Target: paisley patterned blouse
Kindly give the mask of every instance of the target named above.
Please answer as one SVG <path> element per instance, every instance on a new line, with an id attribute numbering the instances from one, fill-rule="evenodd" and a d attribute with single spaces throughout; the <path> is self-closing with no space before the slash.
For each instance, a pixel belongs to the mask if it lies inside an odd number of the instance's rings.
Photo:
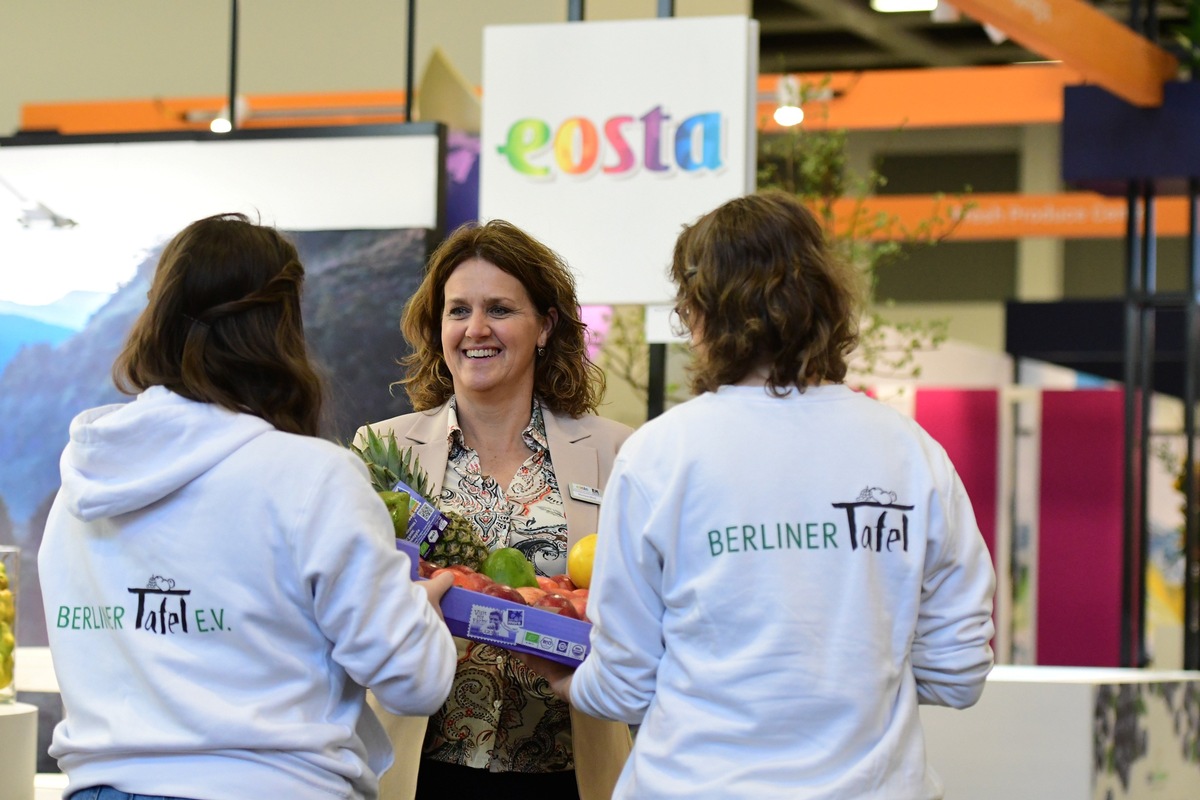
<path id="1" fill-rule="evenodd" d="M 499 647 L 456 639 L 459 657 L 456 678 L 448 701 L 430 719 L 423 748 L 424 758 L 494 771 L 551 772 L 574 769 L 568 706 L 553 697 L 547 682 Z M 567 528 L 563 502 L 551 462 L 540 403 L 535 398 L 529 423 L 521 436 L 532 452 L 504 490 L 493 477 L 481 473 L 478 454 L 465 444 L 452 397 L 449 415 L 448 463 L 439 500 L 442 507 L 457 510 L 473 523 L 489 548 L 516 547 L 532 561 L 538 574 L 553 575 L 566 572 Z"/>

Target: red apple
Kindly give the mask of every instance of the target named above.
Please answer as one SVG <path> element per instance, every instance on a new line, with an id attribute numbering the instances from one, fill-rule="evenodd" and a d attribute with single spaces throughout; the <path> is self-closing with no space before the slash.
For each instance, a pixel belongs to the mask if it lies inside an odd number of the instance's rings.
<path id="1" fill-rule="evenodd" d="M 418 576 L 421 578 L 431 578 L 438 568 L 434 564 L 424 559 L 418 559 Z"/>
<path id="2" fill-rule="evenodd" d="M 534 602 L 533 607 L 561 614 L 563 616 L 575 619 L 581 619 L 570 598 L 558 593 L 550 593 Z"/>
<path id="3" fill-rule="evenodd" d="M 482 591 L 485 587 L 493 582 L 487 577 L 468 568 L 459 569 L 452 566 L 435 570 L 431 577 L 447 572 L 453 576 L 454 586 L 475 591 Z"/>
<path id="4" fill-rule="evenodd" d="M 547 593 L 558 591 L 560 587 L 558 585 L 552 578 L 541 575 L 537 575 L 536 579 L 538 583 L 538 587 Z"/>
<path id="5" fill-rule="evenodd" d="M 515 590 L 522 596 L 528 605 L 533 605 L 539 599 L 547 594 L 545 590 L 537 587 L 517 587 Z"/>
<path id="6" fill-rule="evenodd" d="M 495 582 L 488 577 L 480 573 L 474 572 L 462 573 L 455 578 L 455 584 L 464 588 L 474 591 L 481 592 L 490 585 L 494 585 Z"/>
<path id="7" fill-rule="evenodd" d="M 493 582 L 481 590 L 483 594 L 496 597 L 520 604 L 528 604 L 521 593 L 511 587 Z"/>
<path id="8" fill-rule="evenodd" d="M 559 589 L 574 590 L 577 588 L 569 576 L 565 574 L 553 576 L 550 578 L 557 584 Z"/>
<path id="9" fill-rule="evenodd" d="M 584 620 L 588 620 L 587 613 L 587 599 L 576 594 L 570 598 L 572 604 L 580 619 Z"/>

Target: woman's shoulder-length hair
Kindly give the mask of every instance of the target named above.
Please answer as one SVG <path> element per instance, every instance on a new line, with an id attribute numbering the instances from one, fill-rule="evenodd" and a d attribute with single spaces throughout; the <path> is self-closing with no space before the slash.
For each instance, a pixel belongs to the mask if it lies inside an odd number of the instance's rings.
<path id="1" fill-rule="evenodd" d="M 863 299 L 863 281 L 855 268 L 835 255 L 818 220 L 796 197 L 776 190 L 734 199 L 687 226 L 677 239 L 670 273 L 677 287 L 676 308 L 686 324 L 691 324 L 700 343 L 691 367 L 692 389 L 698 393 L 737 383 L 756 370 L 765 370 L 769 389 L 779 395 L 827 381 L 842 382 L 848 370 L 847 357 L 857 344 L 859 315 Z"/>
<path id="2" fill-rule="evenodd" d="M 535 359 L 534 392 L 552 411 L 577 417 L 596 410 L 605 390 L 604 374 L 587 356 L 586 325 L 581 318 L 573 275 L 563 258 L 520 228 L 504 220 L 492 220 L 484 224 L 469 223 L 458 228 L 435 250 L 428 262 L 421 285 L 407 303 L 402 314 L 401 330 L 413 351 L 400 361 L 406 373 L 397 383 L 403 386 L 415 410 L 429 409 L 445 403 L 454 392 L 451 376 L 441 350 L 441 323 L 444 310 L 444 287 L 453 270 L 474 257 L 488 262 L 521 281 L 539 315 L 547 315 L 554 308 L 558 317 L 545 345 L 545 353 Z"/>
<path id="3" fill-rule="evenodd" d="M 308 356 L 301 313 L 301 294 L 304 270 L 294 245 L 272 227 L 252 223 L 244 214 L 222 214 L 195 221 L 173 237 L 163 250 L 150 286 L 148 305 L 135 322 L 113 367 L 113 379 L 118 389 L 131 395 L 158 384 L 184 397 L 259 416 L 283 431 L 316 436 L 319 430 L 324 387 Z"/>

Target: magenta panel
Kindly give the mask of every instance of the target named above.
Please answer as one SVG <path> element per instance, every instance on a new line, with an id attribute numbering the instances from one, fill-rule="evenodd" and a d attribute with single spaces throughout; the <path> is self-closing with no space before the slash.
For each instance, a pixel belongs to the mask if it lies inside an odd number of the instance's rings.
<path id="1" fill-rule="evenodd" d="M 998 488 L 998 464 L 999 392 L 994 389 L 970 390 L 944 389 L 917 389 L 915 399 L 915 420 L 945 449 L 961 478 L 968 494 L 981 532 L 990 551 L 995 553 Z"/>
<path id="2" fill-rule="evenodd" d="M 1124 392 L 1116 390 L 1043 391 L 1042 400 L 1037 615 L 1037 664 L 1066 666 L 1119 666 L 1124 472 Z"/>

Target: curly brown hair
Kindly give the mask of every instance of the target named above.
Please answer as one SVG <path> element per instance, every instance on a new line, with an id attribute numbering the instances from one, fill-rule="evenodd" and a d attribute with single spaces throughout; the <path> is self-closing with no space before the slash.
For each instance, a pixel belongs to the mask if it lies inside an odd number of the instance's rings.
<path id="1" fill-rule="evenodd" d="M 573 275 L 564 260 L 555 252 L 510 222 L 494 219 L 485 224 L 467 223 L 453 232 L 431 255 L 421 284 L 405 306 L 400 327 L 413 352 L 399 362 L 406 370 L 405 377 L 395 383 L 403 386 L 415 411 L 441 406 L 454 393 L 453 382 L 441 349 L 441 322 L 444 309 L 444 287 L 454 269 L 474 257 L 488 262 L 521 281 L 539 315 L 546 315 L 555 308 L 558 317 L 545 345 L 545 354 L 535 361 L 534 392 L 552 411 L 577 417 L 596 410 L 606 388 L 603 373 L 588 357 L 585 337 L 586 325 L 581 319 Z"/>
<path id="2" fill-rule="evenodd" d="M 273 228 L 253 223 L 243 214 L 221 214 L 193 222 L 174 237 L 163 250 L 150 286 L 148 305 L 135 322 L 111 371 L 115 386 L 124 393 L 133 394 L 158 385 L 186 398 L 261 417 L 281 431 L 318 436 L 324 386 L 307 355 L 301 312 L 301 294 L 304 272 L 295 247 Z"/>
<path id="3" fill-rule="evenodd" d="M 775 190 L 731 200 L 684 229 L 676 242 L 670 274 L 677 287 L 676 308 L 682 320 L 696 331 L 699 342 L 691 368 L 692 388 L 697 394 L 740 381 L 757 369 L 767 369 L 767 385 L 775 396 L 825 381 L 841 382 L 846 376 L 848 355 L 858 343 L 858 316 L 864 294 L 861 276 L 852 266 L 835 257 L 817 219 L 794 196 Z"/>

